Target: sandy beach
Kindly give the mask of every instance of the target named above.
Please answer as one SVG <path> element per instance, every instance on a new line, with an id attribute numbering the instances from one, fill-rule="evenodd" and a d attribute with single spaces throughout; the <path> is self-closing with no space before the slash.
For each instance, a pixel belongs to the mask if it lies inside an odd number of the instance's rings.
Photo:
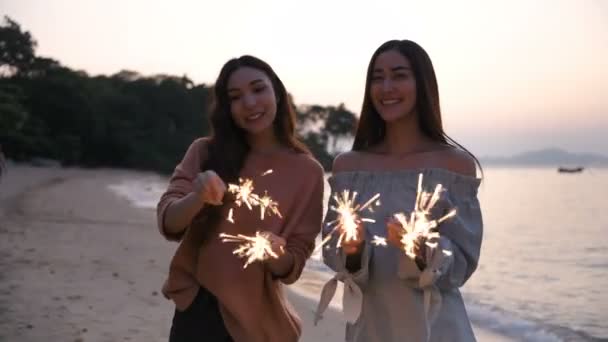
<path id="1" fill-rule="evenodd" d="M 164 240 L 157 231 L 154 211 L 150 209 L 139 209 L 108 189 L 108 185 L 155 175 L 150 173 L 110 169 L 40 168 L 12 164 L 0 184 L 0 341 L 167 341 L 174 305 L 160 294 L 160 288 L 166 275 L 170 259 L 177 245 Z M 297 293 L 317 294 L 318 274 L 306 271 L 300 281 L 288 289 L 290 299 L 304 321 L 304 334 L 301 341 L 343 341 L 344 323 L 339 312 L 330 309 L 316 328 L 311 322 L 316 302 Z M 478 341 L 507 341 L 499 336 L 476 327 Z"/>

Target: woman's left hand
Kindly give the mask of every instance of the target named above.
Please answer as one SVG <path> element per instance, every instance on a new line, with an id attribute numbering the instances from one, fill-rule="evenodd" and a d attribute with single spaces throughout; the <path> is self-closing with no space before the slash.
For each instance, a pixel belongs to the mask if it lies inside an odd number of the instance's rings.
<path id="1" fill-rule="evenodd" d="M 386 241 L 390 244 L 399 249 L 402 250 L 405 248 L 401 240 L 404 229 L 399 221 L 392 217 L 386 222 L 387 236 Z"/>
<path id="2" fill-rule="evenodd" d="M 405 247 L 402 241 L 402 235 L 404 231 L 403 227 L 399 221 L 394 218 L 390 218 L 387 222 L 386 226 L 387 228 L 387 242 L 402 251 L 404 251 Z M 425 249 L 426 239 L 421 237 L 421 238 L 414 241 L 413 252 L 415 256 L 415 261 L 418 266 L 421 270 L 425 268 L 426 262 L 425 253 Z"/>
<path id="3" fill-rule="evenodd" d="M 269 270 L 277 277 L 284 277 L 290 273 L 294 266 L 294 255 L 290 253 L 285 250 L 286 243 L 286 239 L 271 232 L 266 231 L 262 233 L 265 238 L 269 241 L 271 246 L 271 250 L 276 254 L 276 258 L 272 257 L 266 260 L 265 262 Z"/>
<path id="4" fill-rule="evenodd" d="M 268 231 L 266 231 L 261 234 L 267 239 L 268 239 L 271 245 L 271 249 L 275 254 L 279 256 L 283 255 L 285 251 L 286 241 L 284 238 L 273 233 Z"/>

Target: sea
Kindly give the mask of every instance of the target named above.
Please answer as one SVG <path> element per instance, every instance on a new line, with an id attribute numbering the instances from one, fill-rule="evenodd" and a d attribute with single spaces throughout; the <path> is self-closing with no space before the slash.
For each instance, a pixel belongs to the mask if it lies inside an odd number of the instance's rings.
<path id="1" fill-rule="evenodd" d="M 484 234 L 480 261 L 477 271 L 461 289 L 471 321 L 476 325 L 516 341 L 608 341 L 608 169 L 586 169 L 580 173 L 559 173 L 552 168 L 506 167 L 486 167 L 479 192 L 484 224 Z M 151 176 L 110 185 L 111 190 L 129 199 L 133 206 L 143 208 L 154 208 L 167 184 L 167 177 Z M 331 271 L 322 262 L 320 253 L 315 253 L 307 264 L 306 268 L 331 276 Z M 326 204 L 330 186 L 326 186 Z"/>

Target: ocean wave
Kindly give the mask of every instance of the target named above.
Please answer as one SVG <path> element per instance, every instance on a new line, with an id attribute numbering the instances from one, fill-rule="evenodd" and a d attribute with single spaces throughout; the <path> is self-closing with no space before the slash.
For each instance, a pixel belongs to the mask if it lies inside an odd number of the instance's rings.
<path id="1" fill-rule="evenodd" d="M 566 327 L 556 326 L 529 319 L 523 318 L 494 306 L 478 303 L 473 300 L 467 299 L 467 295 L 465 295 L 466 308 L 471 322 L 479 326 L 519 341 L 548 342 L 592 341 L 608 341 L 605 339 L 599 339 L 582 332 L 577 331 Z"/>
<path id="2" fill-rule="evenodd" d="M 165 186 L 156 177 L 155 178 L 136 180 L 129 180 L 116 184 L 112 184 L 108 186 L 109 189 L 121 197 L 126 198 L 135 208 L 153 209 L 155 208 L 161 196 L 165 190 Z"/>

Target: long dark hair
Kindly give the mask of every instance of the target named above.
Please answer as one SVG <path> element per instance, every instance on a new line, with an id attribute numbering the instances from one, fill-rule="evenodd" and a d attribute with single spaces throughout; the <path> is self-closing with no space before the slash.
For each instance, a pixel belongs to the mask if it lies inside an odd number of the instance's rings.
<path id="1" fill-rule="evenodd" d="M 371 97 L 371 82 L 375 61 L 380 54 L 387 51 L 396 51 L 409 60 L 416 82 L 416 109 L 420 131 L 434 141 L 457 148 L 465 152 L 473 158 L 481 170 L 481 165 L 475 156 L 464 147 L 447 135 L 443 130 L 440 107 L 438 86 L 434 69 L 430 58 L 424 49 L 415 42 L 408 40 L 390 40 L 381 45 L 372 55 L 367 72 L 364 98 L 360 117 L 355 134 L 352 150 L 364 150 L 379 143 L 384 139 L 386 132 L 386 124 L 374 106 Z"/>
<path id="2" fill-rule="evenodd" d="M 295 128 L 295 114 L 294 107 L 283 83 L 271 67 L 265 62 L 253 56 L 245 55 L 240 57 L 229 60 L 222 68 L 213 88 L 213 98 L 210 119 L 211 133 L 205 154 L 200 166 L 201 171 L 212 170 L 218 174 L 225 183 L 236 183 L 250 149 L 246 137 L 247 133 L 235 123 L 231 114 L 231 102 L 228 93 L 227 84 L 230 77 L 238 68 L 249 67 L 264 72 L 270 80 L 276 97 L 277 107 L 276 116 L 273 123 L 273 130 L 279 142 L 295 152 L 310 154 L 308 148 L 297 139 Z M 204 221 L 208 230 L 220 219 L 221 207 L 217 206 L 207 206 L 197 216 L 195 222 Z"/>

